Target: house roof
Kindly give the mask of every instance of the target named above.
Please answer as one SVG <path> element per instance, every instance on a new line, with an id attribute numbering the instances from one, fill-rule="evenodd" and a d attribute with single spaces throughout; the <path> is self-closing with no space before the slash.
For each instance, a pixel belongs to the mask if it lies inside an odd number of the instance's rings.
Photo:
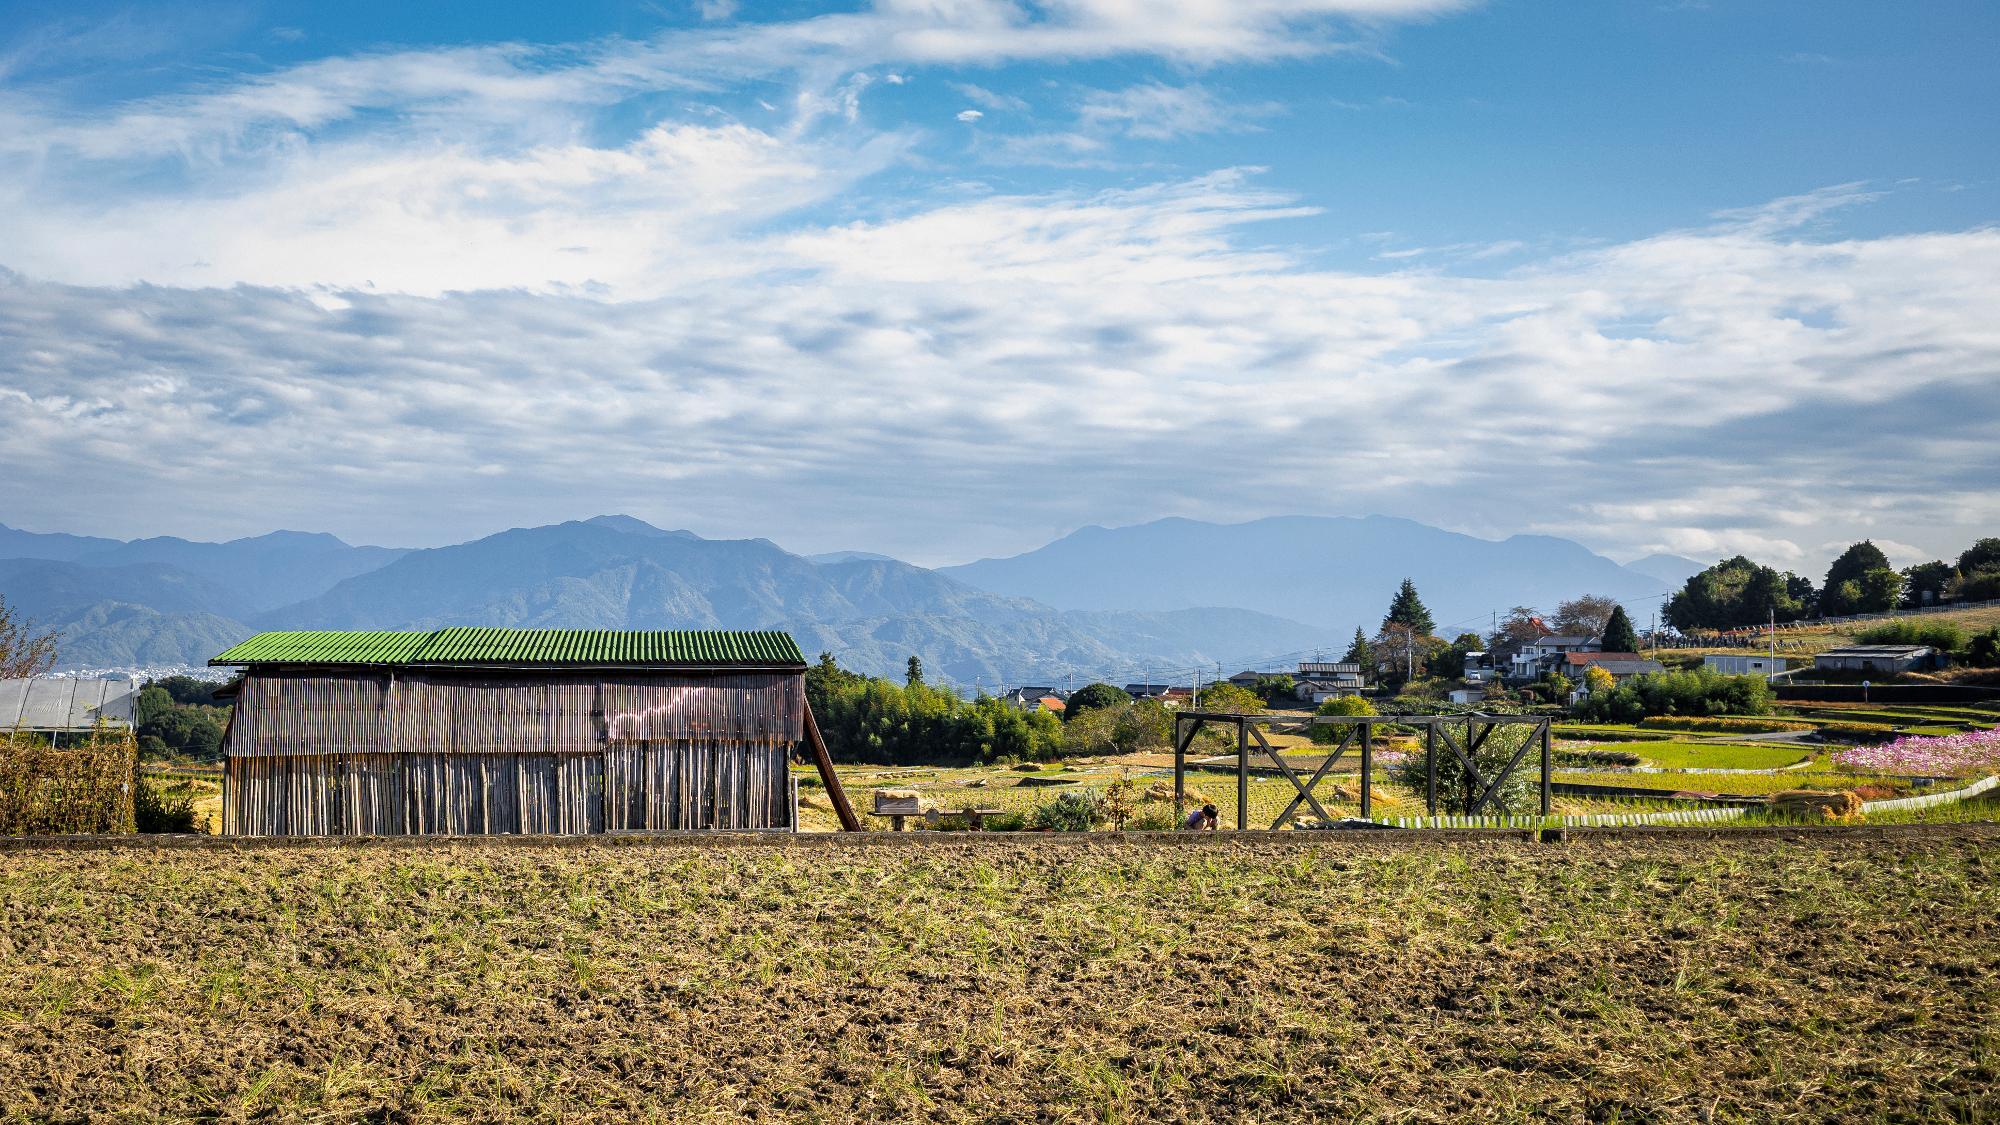
<path id="1" fill-rule="evenodd" d="M 806 662 L 794 639 L 785 632 L 554 630 L 455 627 L 428 632 L 293 631 L 260 633 L 209 660 L 210 665 L 311 664 L 330 665 L 602 667 L 799 667 Z"/>
<path id="2" fill-rule="evenodd" d="M 1928 655 L 1933 651 L 1929 646 L 1913 645 L 1850 645 L 1826 650 L 1816 655 L 1823 657 L 1906 658 Z"/>
<path id="3" fill-rule="evenodd" d="M 1640 675 L 1647 675 L 1664 671 L 1664 666 L 1656 661 L 1644 659 L 1615 659 L 1607 661 L 1595 662 L 1590 666 L 1602 668 L 1615 676 Z"/>
<path id="4" fill-rule="evenodd" d="M 89 730 L 98 719 L 130 725 L 134 722 L 133 708 L 141 683 L 131 680 L 110 680 L 60 676 L 48 676 L 19 679 L 0 680 L 0 729 L 48 731 Z"/>
<path id="5" fill-rule="evenodd" d="M 1349 673 L 1358 673 L 1360 669 L 1359 663 L 1337 662 L 1299 662 L 1298 673 L 1308 675 L 1319 675 Z"/>
<path id="6" fill-rule="evenodd" d="M 1588 636 L 1546 635 L 1537 638 L 1530 643 L 1539 646 L 1559 645 L 1564 646 L 1576 646 L 1592 643 L 1596 638 Z"/>

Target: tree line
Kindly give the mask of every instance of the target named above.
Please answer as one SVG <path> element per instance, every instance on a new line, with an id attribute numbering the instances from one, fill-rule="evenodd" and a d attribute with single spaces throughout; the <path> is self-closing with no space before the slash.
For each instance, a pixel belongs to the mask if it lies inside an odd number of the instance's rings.
<path id="1" fill-rule="evenodd" d="M 1770 568 L 1741 555 L 1722 561 L 1693 576 L 1666 602 L 1661 618 L 1680 632 L 1745 628 L 1767 623 L 1877 613 L 1942 604 L 2000 599 L 2000 538 L 1981 538 L 1950 562 L 1940 559 L 1896 571 L 1882 551 L 1868 539 L 1853 544 L 1832 562 L 1817 588 L 1809 577 Z"/>

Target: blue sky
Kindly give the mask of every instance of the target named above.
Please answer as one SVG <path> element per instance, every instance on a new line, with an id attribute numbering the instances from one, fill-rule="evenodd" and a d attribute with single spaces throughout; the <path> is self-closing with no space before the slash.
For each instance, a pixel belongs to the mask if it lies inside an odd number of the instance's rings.
<path id="1" fill-rule="evenodd" d="M 357 540 L 421 544 L 612 509 L 713 535 L 768 536 L 800 551 L 860 547 L 936 563 L 1025 549 L 1088 522 L 1386 512 L 1479 534 L 1560 533 L 1621 558 L 1663 549 L 1706 559 L 1740 551 L 1809 571 L 1862 534 L 1912 563 L 2000 528 L 2000 344 L 1989 326 L 2000 288 L 2000 9 L 1981 3 L 1466 3 L 1455 0 L 890 0 L 837 6 L 707 2 L 642 4 L 4 5 L 0 28 L 0 303 L 1 523 L 106 534 L 247 534 L 278 526 L 324 528 Z M 441 512 L 407 502 L 412 479 L 453 500 Z"/>

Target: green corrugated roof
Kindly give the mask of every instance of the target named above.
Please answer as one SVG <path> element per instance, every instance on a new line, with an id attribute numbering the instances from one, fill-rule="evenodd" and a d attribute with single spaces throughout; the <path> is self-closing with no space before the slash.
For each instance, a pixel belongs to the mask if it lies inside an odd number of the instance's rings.
<path id="1" fill-rule="evenodd" d="M 806 661 L 790 634 L 773 631 L 662 631 L 544 630 L 458 627 L 429 632 L 346 632 L 324 631 L 270 632 L 255 636 L 211 659 L 210 665 L 297 664 L 616 666 L 733 666 L 802 665 Z"/>
<path id="2" fill-rule="evenodd" d="M 409 662 L 432 635 L 429 631 L 397 632 L 283 631 L 261 633 L 229 649 L 211 660 L 210 665 L 223 665 L 277 662 L 392 664 Z"/>

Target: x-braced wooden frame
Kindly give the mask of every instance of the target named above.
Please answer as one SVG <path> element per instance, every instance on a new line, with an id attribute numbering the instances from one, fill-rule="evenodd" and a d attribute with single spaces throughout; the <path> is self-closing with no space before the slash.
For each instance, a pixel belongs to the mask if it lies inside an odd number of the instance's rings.
<path id="1" fill-rule="evenodd" d="M 1540 749 L 1540 810 L 1546 816 L 1551 807 L 1552 739 L 1547 717 L 1481 716 L 1321 716 L 1275 729 L 1302 731 L 1329 724 L 1346 727 L 1338 741 L 1308 778 L 1303 779 L 1268 741 L 1263 729 L 1275 720 L 1253 716 L 1190 712 L 1175 715 L 1174 762 L 1174 805 L 1176 830 L 1185 822 L 1186 756 L 1200 732 L 1210 723 L 1235 728 L 1237 745 L 1237 829 L 1248 829 L 1249 743 L 1251 739 L 1293 787 L 1296 793 L 1270 827 L 1281 830 L 1305 804 L 1325 823 L 1335 820 L 1314 795 L 1318 786 L 1359 737 L 1360 748 L 1360 811 L 1363 818 L 1372 816 L 1372 781 L 1375 726 L 1382 723 L 1425 728 L 1426 807 L 1429 815 L 1437 815 L 1439 742 L 1455 756 L 1463 768 L 1471 804 L 1467 814 L 1476 815 L 1495 802 L 1503 784 L 1516 772 L 1532 746 Z M 1498 727 L 1528 725 L 1534 728 L 1507 763 L 1490 778 L 1480 772 L 1474 757 Z M 1452 728 L 1463 725 L 1464 738 L 1453 737 Z"/>

